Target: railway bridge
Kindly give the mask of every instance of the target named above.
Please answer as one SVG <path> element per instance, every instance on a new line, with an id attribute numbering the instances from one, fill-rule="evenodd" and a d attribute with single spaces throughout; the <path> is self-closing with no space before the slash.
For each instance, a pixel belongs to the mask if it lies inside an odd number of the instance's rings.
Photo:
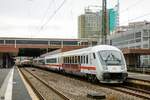
<path id="1" fill-rule="evenodd" d="M 63 48 L 64 51 L 86 47 L 90 45 L 95 45 L 98 43 L 94 40 L 88 39 L 67 39 L 49 38 L 10 38 L 6 37 L 4 38 L 0 38 L 0 66 L 7 66 L 5 67 L 11 66 L 13 59 L 14 56 L 31 56 L 35 57 L 47 52 L 49 52 L 58 49 Z"/>

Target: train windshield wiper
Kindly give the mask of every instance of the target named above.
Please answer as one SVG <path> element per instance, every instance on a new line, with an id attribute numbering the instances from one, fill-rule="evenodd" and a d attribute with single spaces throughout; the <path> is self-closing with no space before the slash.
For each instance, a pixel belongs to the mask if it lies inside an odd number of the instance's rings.
<path id="1" fill-rule="evenodd" d="M 120 65 L 121 64 L 121 60 L 120 59 L 116 57 L 111 53 L 111 54 L 107 56 L 106 60 L 104 60 L 107 65 Z"/>

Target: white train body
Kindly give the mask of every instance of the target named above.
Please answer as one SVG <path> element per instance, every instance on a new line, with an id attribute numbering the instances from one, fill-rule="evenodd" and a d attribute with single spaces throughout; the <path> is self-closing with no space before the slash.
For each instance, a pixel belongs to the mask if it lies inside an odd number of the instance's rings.
<path id="1" fill-rule="evenodd" d="M 65 52 L 52 55 L 49 55 L 44 58 L 43 61 L 45 61 L 44 66 L 51 69 L 55 70 L 64 71 L 64 72 L 76 74 L 81 75 L 85 75 L 93 79 L 96 78 L 101 82 L 104 83 L 121 83 L 126 80 L 127 74 L 127 70 L 125 60 L 123 55 L 121 51 L 117 48 L 112 46 L 104 45 L 97 45 L 99 46 L 90 47 L 76 50 L 70 51 Z"/>

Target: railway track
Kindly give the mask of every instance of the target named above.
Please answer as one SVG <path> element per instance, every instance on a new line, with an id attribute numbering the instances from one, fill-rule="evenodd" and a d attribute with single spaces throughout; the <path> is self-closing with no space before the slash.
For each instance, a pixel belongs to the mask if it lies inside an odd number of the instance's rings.
<path id="1" fill-rule="evenodd" d="M 145 91 L 150 91 L 150 81 L 142 79 L 128 78 L 125 84 L 123 85 L 125 85 L 136 88 L 140 89 Z M 149 93 L 150 93 L 150 92 L 149 92 Z"/>
<path id="2" fill-rule="evenodd" d="M 114 90 L 124 93 L 137 97 L 141 98 L 142 99 L 150 100 L 150 81 L 145 80 L 141 80 L 137 79 L 139 80 L 134 79 L 130 79 L 130 81 L 133 80 L 131 81 L 135 80 L 139 82 L 134 83 L 136 82 L 131 82 L 127 81 L 126 83 L 122 84 L 118 84 L 114 85 L 104 84 L 96 82 L 93 83 L 93 81 L 91 81 L 92 84 L 100 86 Z M 69 77 L 73 78 L 83 81 L 89 82 L 89 80 L 85 80 L 85 79 L 82 80 L 81 77 L 71 76 L 69 74 Z"/>
<path id="3" fill-rule="evenodd" d="M 39 93 L 39 90 L 37 88 L 39 87 L 35 87 L 31 82 L 30 79 L 26 76 L 25 72 L 26 72 L 32 76 L 39 82 L 43 84 L 43 85 L 47 87 L 47 89 L 50 89 L 53 93 L 54 94 L 60 98 L 60 100 L 70 100 L 68 97 L 61 93 L 56 89 L 49 85 L 43 80 L 39 78 L 39 77 L 28 70 L 24 68 L 20 68 L 22 69 L 19 69 L 22 74 L 23 75 L 25 79 L 31 87 L 36 94 L 40 100 L 49 100 L 44 96 L 43 95 L 40 91 Z"/>
<path id="4" fill-rule="evenodd" d="M 91 82 L 92 84 L 96 85 L 110 89 L 123 93 L 131 95 L 142 99 L 150 100 L 150 91 L 149 91 L 142 89 L 136 88 L 129 85 L 128 84 L 128 83 L 121 85 L 117 84 L 119 85 L 108 85 L 99 83 L 95 83 Z M 84 81 L 88 82 L 90 82 L 84 79 L 81 79 L 81 77 L 71 76 L 69 74 L 69 77 L 82 81 L 86 82 Z"/>
<path id="5" fill-rule="evenodd" d="M 135 88 L 128 86 L 121 85 L 119 86 L 112 86 L 114 87 L 108 86 L 108 88 L 121 92 L 134 96 L 138 97 L 142 99 L 150 100 L 150 92 L 148 91 L 143 90 Z"/>
<path id="6" fill-rule="evenodd" d="M 131 78 L 127 78 L 127 82 L 133 81 L 131 82 L 135 81 L 137 83 L 145 84 L 150 85 L 150 81 L 149 80 L 139 79 Z"/>
<path id="7" fill-rule="evenodd" d="M 92 84 L 107 88 L 117 91 L 128 94 L 133 96 L 138 97 L 142 99 L 150 100 L 150 90 L 149 86 L 150 82 L 145 80 L 137 80 L 141 82 L 138 84 L 132 83 L 132 86 L 130 81 L 130 84 L 129 81 L 124 84 L 116 84 L 114 85 L 110 84 L 112 85 L 108 84 L 104 84 L 96 82 L 97 83 L 93 83 L 93 81 L 91 81 Z M 83 79 L 83 80 L 81 78 L 74 76 L 76 77 L 72 76 L 69 76 L 69 77 L 77 79 L 81 81 L 83 81 L 89 82 L 89 80 L 87 80 Z M 142 83 L 144 84 L 141 84 Z M 134 86 L 135 85 L 137 86 Z"/>
<path id="8" fill-rule="evenodd" d="M 92 80 L 91 83 L 97 85 L 108 88 L 114 90 L 124 93 L 137 97 L 138 97 L 142 99 L 150 100 L 150 81 L 146 80 L 135 79 L 129 78 L 128 77 L 128 81 L 123 84 L 118 84 L 114 85 L 110 84 L 112 85 L 97 83 L 98 82 L 94 83 L 93 82 Z M 78 79 L 82 81 L 86 81 L 87 83 L 87 80 L 81 80 L 80 78 L 76 77 Z M 137 82 L 132 82 L 132 81 L 136 81 Z"/>

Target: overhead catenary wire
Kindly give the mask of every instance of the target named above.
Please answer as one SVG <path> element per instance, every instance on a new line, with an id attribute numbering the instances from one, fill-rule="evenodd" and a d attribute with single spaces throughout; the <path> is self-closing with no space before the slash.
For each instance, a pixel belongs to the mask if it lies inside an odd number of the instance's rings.
<path id="1" fill-rule="evenodd" d="M 43 22 L 47 15 L 50 9 L 51 6 L 53 6 L 51 5 L 55 3 L 55 0 L 51 0 L 50 2 L 49 0 L 48 6 L 45 12 L 44 13 L 44 14 L 39 25 L 40 26 Z"/>
<path id="2" fill-rule="evenodd" d="M 139 16 L 128 20 L 130 21 L 134 20 L 145 17 L 150 15 L 150 13 L 146 13 L 146 14 Z"/>
<path id="3" fill-rule="evenodd" d="M 28 14 L 29 19 L 31 17 L 31 13 L 32 7 L 34 1 L 32 0 L 27 0 L 28 6 L 27 12 Z M 28 27 L 29 37 L 32 38 L 31 25 L 30 21 L 29 23 L 28 21 Z"/>
<path id="4" fill-rule="evenodd" d="M 44 29 L 45 25 L 47 25 L 48 24 L 51 19 L 52 21 L 52 19 L 56 14 L 63 6 L 66 2 L 68 0 L 64 0 L 60 5 L 54 12 L 48 19 L 45 23 L 41 25 L 39 32 Z"/>
<path id="5" fill-rule="evenodd" d="M 150 16 L 150 13 L 145 13 L 147 14 L 144 14 L 140 16 L 138 16 L 134 18 L 127 20 L 129 21 L 133 21 L 147 16 Z M 122 23 L 122 24 L 127 22 L 125 21 L 123 22 Z"/>
<path id="6" fill-rule="evenodd" d="M 123 13 L 134 7 L 135 7 L 139 4 L 140 4 L 141 1 L 143 2 L 143 0 L 142 0 L 138 0 L 138 1 L 124 9 L 119 12 Z"/>

